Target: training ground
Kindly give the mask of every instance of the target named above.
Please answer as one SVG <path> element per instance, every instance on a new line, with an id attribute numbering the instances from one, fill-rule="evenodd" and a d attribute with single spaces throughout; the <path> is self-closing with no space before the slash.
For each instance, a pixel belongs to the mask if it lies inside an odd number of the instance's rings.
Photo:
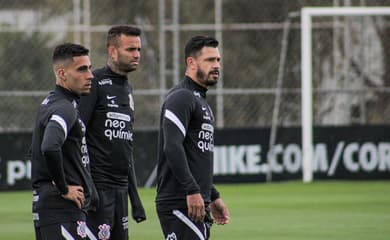
<path id="1" fill-rule="evenodd" d="M 306 240 L 390 240 L 390 181 L 356 181 L 350 182 L 328 181 L 306 184 L 299 182 L 289 182 L 265 184 L 252 184 L 218 185 L 217 187 L 221 193 L 223 198 L 230 208 L 231 222 L 224 226 L 213 226 L 211 239 L 226 240 Z M 0 239 L 9 240 L 29 240 L 34 239 L 31 210 L 31 192 L 0 192 Z M 147 212 L 148 221 L 138 224 L 129 220 L 130 240 L 146 240 L 163 239 L 154 206 L 155 189 L 140 189 L 140 194 Z"/>

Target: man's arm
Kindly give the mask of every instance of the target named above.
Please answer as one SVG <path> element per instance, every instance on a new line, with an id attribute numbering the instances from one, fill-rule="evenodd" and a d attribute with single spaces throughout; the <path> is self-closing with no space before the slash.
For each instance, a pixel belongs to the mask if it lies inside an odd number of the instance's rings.
<path id="1" fill-rule="evenodd" d="M 41 146 L 41 150 L 45 158 L 48 170 L 57 188 L 61 194 L 64 198 L 69 200 L 74 201 L 80 209 L 83 204 L 85 199 L 84 198 L 83 190 L 81 186 L 70 186 L 66 184 L 65 174 L 63 166 L 63 156 L 61 148 L 67 136 L 68 131 L 76 120 L 74 109 L 67 109 L 71 111 L 64 110 L 63 112 L 68 112 L 65 114 L 61 113 L 53 114 L 50 119 L 44 131 L 43 138 Z"/>
<path id="2" fill-rule="evenodd" d="M 56 186 L 62 195 L 66 195 L 68 192 L 68 187 L 65 179 L 65 175 L 63 165 L 63 159 L 61 147 L 65 140 L 65 135 L 62 128 L 56 121 L 50 120 L 47 125 L 44 132 L 43 139 L 41 147 L 41 150 L 46 160 L 46 164 Z M 58 114 L 53 116 L 59 118 Z"/>
<path id="3" fill-rule="evenodd" d="M 129 164 L 128 185 L 128 192 L 130 200 L 132 211 L 132 216 L 134 220 L 138 223 L 143 221 L 146 220 L 146 216 L 144 208 L 138 193 L 137 188 L 137 184 L 135 172 L 134 163 L 132 156 L 131 158 L 131 163 Z"/>
<path id="4" fill-rule="evenodd" d="M 168 120 L 164 120 L 164 143 L 163 150 L 165 154 L 168 164 L 172 172 L 178 181 L 178 182 L 182 184 L 187 195 L 198 193 L 200 192 L 200 188 L 193 176 L 190 170 L 185 152 L 183 145 L 184 137 L 183 133 L 178 129 L 176 125 Z"/>
<path id="5" fill-rule="evenodd" d="M 164 138 L 164 152 L 166 156 L 168 164 L 173 174 L 176 178 L 182 185 L 186 193 L 186 199 L 188 211 L 188 216 L 196 222 L 203 221 L 205 214 L 205 210 L 204 201 L 200 193 L 200 188 L 193 176 L 189 168 L 183 144 L 184 137 L 182 133 L 178 131 L 176 126 L 169 122 L 164 124 L 165 131 Z"/>
<path id="6" fill-rule="evenodd" d="M 162 126 L 163 130 L 163 139 L 164 143 L 163 148 L 169 167 L 176 178 L 182 185 L 186 193 L 186 198 L 189 217 L 196 222 L 203 221 L 205 214 L 205 210 L 204 201 L 200 193 L 200 188 L 193 176 L 190 170 L 183 144 L 191 117 L 194 106 L 192 93 L 188 91 L 179 91 L 167 98 L 165 104 L 165 108 L 161 114 L 163 114 Z"/>

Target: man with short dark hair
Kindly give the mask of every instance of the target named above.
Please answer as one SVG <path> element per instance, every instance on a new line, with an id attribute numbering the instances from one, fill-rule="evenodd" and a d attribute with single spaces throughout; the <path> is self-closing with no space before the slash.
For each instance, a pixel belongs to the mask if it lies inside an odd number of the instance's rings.
<path id="1" fill-rule="evenodd" d="M 88 233 L 86 227 L 86 215 L 87 211 L 96 207 L 98 198 L 89 170 L 89 160 L 85 137 L 85 127 L 78 113 L 78 102 L 81 95 L 89 94 L 92 80 L 91 63 L 88 56 L 89 50 L 80 45 L 69 43 L 56 46 L 53 55 L 53 66 L 56 79 L 56 88 L 42 102 L 37 115 L 33 134 L 31 151 L 32 157 L 33 215 L 36 239 L 85 239 Z"/>
<path id="2" fill-rule="evenodd" d="M 229 220 L 229 211 L 213 184 L 213 159 L 214 137 L 214 116 L 211 109 L 206 100 L 206 94 L 208 87 L 216 84 L 219 78 L 220 70 L 220 55 L 218 49 L 218 41 L 212 37 L 204 36 L 195 36 L 189 40 L 185 48 L 186 70 L 184 79 L 169 92 L 162 106 L 160 121 L 158 166 L 157 173 L 157 195 L 156 199 L 157 211 L 165 239 L 209 239 L 211 225 L 214 221 L 218 224 L 227 224 Z"/>
<path id="3" fill-rule="evenodd" d="M 141 32 L 139 28 L 128 26 L 115 26 L 109 29 L 107 37 L 107 47 L 108 57 L 106 66 L 93 72 L 94 76 L 92 83 L 91 94 L 81 99 L 80 108 L 80 114 L 87 126 L 87 141 L 91 162 L 91 173 L 100 197 L 100 205 L 96 212 L 91 212 L 88 216 L 87 223 L 91 230 L 100 239 L 122 240 L 128 238 L 128 195 L 130 198 L 133 218 L 137 223 L 146 219 L 145 213 L 137 191 L 133 157 L 133 140 L 134 104 L 132 89 L 127 77 L 128 73 L 136 70 L 140 61 L 141 41 L 140 36 Z"/>

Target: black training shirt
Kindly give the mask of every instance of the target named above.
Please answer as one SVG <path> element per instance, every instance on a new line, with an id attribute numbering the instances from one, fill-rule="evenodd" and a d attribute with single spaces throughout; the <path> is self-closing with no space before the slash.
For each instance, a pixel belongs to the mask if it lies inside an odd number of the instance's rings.
<path id="1" fill-rule="evenodd" d="M 51 92 L 43 101 L 40 106 L 36 119 L 33 135 L 31 152 L 32 170 L 32 184 L 35 194 L 40 194 L 44 186 L 53 186 L 58 189 L 56 195 L 67 194 L 69 185 L 79 185 L 83 187 L 86 201 L 82 209 L 87 210 L 93 207 L 97 200 L 97 194 L 90 174 L 89 159 L 85 136 L 85 126 L 80 118 L 77 110 L 79 97 L 67 90 L 57 85 L 55 91 Z M 68 210 L 70 206 L 77 211 L 76 203 L 69 205 L 70 201 L 66 200 L 61 197 L 56 198 L 54 203 L 49 196 L 47 202 L 42 196 L 37 210 L 50 209 L 55 210 L 63 208 Z"/>
<path id="2" fill-rule="evenodd" d="M 188 76 L 169 92 L 163 104 L 160 118 L 159 149 L 157 179 L 157 206 L 165 209 L 186 207 L 186 195 L 198 193 L 201 193 L 206 205 L 218 197 L 218 193 L 213 185 L 213 169 L 214 129 L 214 117 L 211 109 L 206 100 L 206 89 L 197 84 Z"/>
<path id="3" fill-rule="evenodd" d="M 87 141 L 91 162 L 91 170 L 92 176 L 97 188 L 122 188 L 127 189 L 128 183 L 129 169 L 133 161 L 133 134 L 134 112 L 134 103 L 132 95 L 132 89 L 126 76 L 120 75 L 114 72 L 107 66 L 93 71 L 94 78 L 92 82 L 91 94 L 87 96 L 82 96 L 80 103 L 80 114 L 87 127 Z"/>

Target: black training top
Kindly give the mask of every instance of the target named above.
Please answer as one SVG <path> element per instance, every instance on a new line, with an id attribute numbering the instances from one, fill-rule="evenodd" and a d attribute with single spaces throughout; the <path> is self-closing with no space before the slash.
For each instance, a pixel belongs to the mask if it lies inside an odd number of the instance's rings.
<path id="1" fill-rule="evenodd" d="M 132 95 L 132 88 L 128 82 L 128 77 L 114 73 L 108 66 L 93 71 L 94 78 L 92 82 L 91 94 L 87 96 L 82 96 L 80 104 L 80 114 L 87 127 L 87 141 L 91 162 L 91 171 L 93 179 L 97 188 L 101 189 L 120 188 L 127 189 L 128 183 L 128 177 L 131 173 L 130 168 L 133 161 L 133 134 L 134 112 L 134 103 Z"/>
<path id="2" fill-rule="evenodd" d="M 81 120 L 77 110 L 79 97 L 67 90 L 57 85 L 55 91 L 51 92 L 42 102 L 38 111 L 35 124 L 32 141 L 31 155 L 32 159 L 32 185 L 35 194 L 41 195 L 44 186 L 55 186 L 57 189 L 55 198 L 48 197 L 46 202 L 43 196 L 40 199 L 41 202 L 36 210 L 39 211 L 63 209 L 78 211 L 77 206 L 69 201 L 59 196 L 68 192 L 68 185 L 79 185 L 83 187 L 86 200 L 82 210 L 94 208 L 98 197 L 90 173 L 89 159 L 85 136 L 85 126 Z M 57 199 L 53 202 L 49 199 Z"/>
<path id="3" fill-rule="evenodd" d="M 206 100 L 206 89 L 198 85 L 190 77 L 184 77 L 186 78 L 173 88 L 168 94 L 162 107 L 160 120 L 159 147 L 157 178 L 157 194 L 156 201 L 158 208 L 166 210 L 186 207 L 186 195 L 198 193 L 201 193 L 206 205 L 217 198 L 219 194 L 213 186 L 213 179 L 214 117 L 212 111 Z"/>

